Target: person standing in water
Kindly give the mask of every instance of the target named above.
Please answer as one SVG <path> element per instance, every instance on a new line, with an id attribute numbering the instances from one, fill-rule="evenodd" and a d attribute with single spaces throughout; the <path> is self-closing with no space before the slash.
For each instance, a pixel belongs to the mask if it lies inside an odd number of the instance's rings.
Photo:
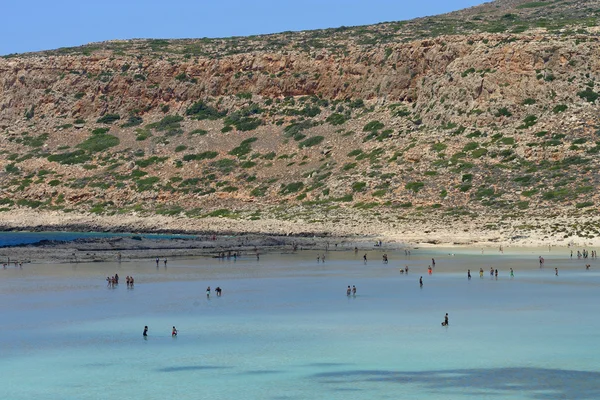
<path id="1" fill-rule="evenodd" d="M 352 295 L 355 296 L 356 296 L 356 292 L 357 290 L 354 284 L 352 287 Z"/>
<path id="2" fill-rule="evenodd" d="M 513 278 L 514 278 L 514 273 L 513 268 L 510 268 L 510 277 Z"/>
<path id="3" fill-rule="evenodd" d="M 479 274 L 481 279 L 482 277 L 483 279 L 483 275 L 484 273 L 483 268 L 480 268 Z"/>
<path id="4" fill-rule="evenodd" d="M 436 259 L 432 258 L 432 267 L 435 268 L 435 260 Z"/>
<path id="5" fill-rule="evenodd" d="M 555 268 L 555 276 L 558 276 L 558 268 Z"/>
<path id="6" fill-rule="evenodd" d="M 209 285 L 206 290 L 206 294 L 207 298 L 210 297 L 211 289 Z"/>
<path id="7" fill-rule="evenodd" d="M 347 291 L 347 296 L 350 296 L 351 294 L 351 289 L 349 285 L 348 284 Z"/>
<path id="8" fill-rule="evenodd" d="M 165 258 L 164 261 L 164 266 L 166 269 L 167 265 L 167 258 Z"/>
<path id="9" fill-rule="evenodd" d="M 468 274 L 468 280 L 471 280 L 471 273 L 469 268 L 468 272 L 467 276 Z"/>
<path id="10" fill-rule="evenodd" d="M 446 313 L 444 318 L 444 322 L 442 322 L 441 326 L 448 326 L 449 324 L 449 318 L 448 313 Z"/>
<path id="11" fill-rule="evenodd" d="M 423 287 L 423 282 L 422 275 L 419 280 L 420 287 Z"/>
<path id="12" fill-rule="evenodd" d="M 149 335 L 147 334 L 148 332 L 148 326 L 145 326 L 144 329 L 143 333 L 143 337 L 145 338 Z"/>
<path id="13" fill-rule="evenodd" d="M 363 256 L 363 260 L 365 265 L 367 264 L 367 256 L 366 252 Z"/>
<path id="14" fill-rule="evenodd" d="M 159 257 L 156 257 L 156 265 L 158 269 L 159 266 Z"/>
<path id="15" fill-rule="evenodd" d="M 172 337 L 177 337 L 178 332 L 175 326 L 173 326 L 172 331 Z"/>

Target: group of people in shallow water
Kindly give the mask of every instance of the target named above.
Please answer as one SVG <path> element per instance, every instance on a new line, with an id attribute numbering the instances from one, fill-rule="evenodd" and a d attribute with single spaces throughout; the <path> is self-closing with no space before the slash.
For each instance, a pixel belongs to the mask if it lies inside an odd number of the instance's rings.
<path id="1" fill-rule="evenodd" d="M 118 274 L 113 275 L 115 276 L 110 277 L 110 276 L 106 278 L 107 284 L 108 287 L 112 287 L 114 288 L 119 282 L 119 278 Z M 133 276 L 127 276 L 126 279 L 126 283 L 128 288 L 133 288 L 134 284 L 134 280 Z"/>
<path id="2" fill-rule="evenodd" d="M 14 261 L 14 266 L 15 268 L 18 267 L 22 269 L 22 262 Z M 10 266 L 10 261 L 8 262 L 3 264 L 3 268 L 6 269 L 7 269 L 8 266 Z"/>
<path id="3" fill-rule="evenodd" d="M 177 337 L 178 333 L 178 331 L 174 325 L 172 328 L 172 336 L 173 338 Z M 143 337 L 146 338 L 148 337 L 148 330 L 149 330 L 148 326 L 145 326 L 143 332 Z"/>
<path id="4" fill-rule="evenodd" d="M 349 285 L 347 288 L 347 293 L 346 291 L 347 296 L 356 296 L 356 294 L 357 290 L 355 285 L 352 285 L 352 289 Z"/>
<path id="5" fill-rule="evenodd" d="M 589 256 L 589 251 L 585 249 L 581 250 L 583 251 L 577 250 L 577 258 L 580 259 L 587 259 Z M 597 252 L 593 250 L 591 252 L 591 258 L 597 258 Z M 570 257 L 573 258 L 573 250 L 571 250 L 571 252 Z"/>
<path id="6" fill-rule="evenodd" d="M 217 296 L 217 297 L 221 297 L 222 291 L 223 290 L 219 287 L 217 287 L 216 289 L 215 287 L 215 292 Z M 210 297 L 211 292 L 211 288 L 209 285 L 206 290 L 206 294 L 207 298 Z"/>

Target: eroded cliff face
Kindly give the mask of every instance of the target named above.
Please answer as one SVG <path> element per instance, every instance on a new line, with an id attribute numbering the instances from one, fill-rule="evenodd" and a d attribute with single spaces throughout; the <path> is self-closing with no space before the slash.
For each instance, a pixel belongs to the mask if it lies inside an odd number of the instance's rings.
<path id="1" fill-rule="evenodd" d="M 371 45 L 360 44 L 358 38 L 339 30 L 307 36 L 302 33 L 243 39 L 259 49 L 239 52 L 240 42 L 148 41 L 112 42 L 93 46 L 93 51 L 67 51 L 0 58 L 0 141 L 4 154 L 0 162 L 3 209 L 30 207 L 94 213 L 158 213 L 196 217 L 221 215 L 235 218 L 316 221 L 327 219 L 376 217 L 391 223 L 421 215 L 514 215 L 588 212 L 597 207 L 598 123 L 596 81 L 599 76 L 599 44 L 593 25 L 561 32 L 532 28 L 520 33 L 476 33 L 438 36 L 419 40 L 387 40 Z M 510 2 L 499 2 L 501 12 L 516 6 Z M 373 36 L 377 29 L 367 26 L 361 34 Z M 378 28 L 384 33 L 391 29 L 389 23 Z M 459 15 L 478 16 L 474 10 Z M 327 46 L 317 44 L 330 38 Z"/>

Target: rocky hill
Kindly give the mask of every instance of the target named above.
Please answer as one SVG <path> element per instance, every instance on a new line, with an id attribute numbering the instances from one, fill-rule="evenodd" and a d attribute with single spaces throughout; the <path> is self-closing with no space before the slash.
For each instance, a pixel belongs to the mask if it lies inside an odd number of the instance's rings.
<path id="1" fill-rule="evenodd" d="M 425 235 L 448 226 L 469 222 L 468 228 L 487 233 L 490 240 L 527 236 L 534 230 L 564 241 L 597 237 L 600 226 L 597 220 L 600 138 L 596 80 L 600 78 L 599 0 L 500 0 L 445 15 L 368 26 L 221 39 L 112 41 L 31 54 L 11 55 L 0 58 L 0 218 L 7 227 L 11 215 L 37 210 L 39 216 L 52 215 L 63 221 L 74 215 L 148 218 L 158 214 L 171 217 L 168 230 L 219 230 L 224 221 L 239 221 L 232 230 L 262 230 L 261 221 L 286 227 L 286 232 L 311 232 L 364 233 L 421 231 Z"/>

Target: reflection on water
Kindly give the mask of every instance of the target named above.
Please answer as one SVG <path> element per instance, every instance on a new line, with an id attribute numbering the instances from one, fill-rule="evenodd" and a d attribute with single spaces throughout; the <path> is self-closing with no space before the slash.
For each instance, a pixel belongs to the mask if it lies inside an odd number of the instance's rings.
<path id="1" fill-rule="evenodd" d="M 130 263 L 102 263 L 71 265 L 29 265 L 0 271 L 0 316 L 0 374 L 3 378 L 0 397 L 9 399 L 122 398 L 162 399 L 200 393 L 202 398 L 335 399 L 411 398 L 426 399 L 599 399 L 600 350 L 596 344 L 600 323 L 596 317 L 600 280 L 595 259 L 589 272 L 560 252 L 546 257 L 546 269 L 536 267 L 537 250 L 481 255 L 475 251 L 455 252 L 416 250 L 410 258 L 399 252 L 388 252 L 390 264 L 381 263 L 382 251 L 370 251 L 368 265 L 354 252 L 328 252 L 325 264 L 317 261 L 317 252 L 263 255 L 259 261 L 249 255 L 234 261 L 207 259 L 169 259 L 169 268 L 156 268 L 154 261 Z M 105 278 L 114 274 L 135 276 L 135 290 L 128 290 L 125 284 L 107 288 Z M 499 279 L 476 275 L 468 281 L 465 270 L 477 271 L 499 268 Z M 223 288 L 223 296 L 205 296 L 207 286 Z M 346 286 L 357 286 L 357 297 L 346 297 Z M 426 270 L 435 256 L 436 270 L 429 276 Z M 148 324 L 150 336 L 144 341 L 141 330 Z M 450 327 L 439 326 L 448 311 Z M 180 332 L 176 340 L 170 336 L 174 324 Z M 398 273 L 403 266 L 409 265 L 409 274 Z M 515 279 L 511 279 L 507 270 L 515 268 Z M 554 276 L 554 267 L 561 269 L 560 277 Z M 417 282 L 423 276 L 423 289 Z"/>

